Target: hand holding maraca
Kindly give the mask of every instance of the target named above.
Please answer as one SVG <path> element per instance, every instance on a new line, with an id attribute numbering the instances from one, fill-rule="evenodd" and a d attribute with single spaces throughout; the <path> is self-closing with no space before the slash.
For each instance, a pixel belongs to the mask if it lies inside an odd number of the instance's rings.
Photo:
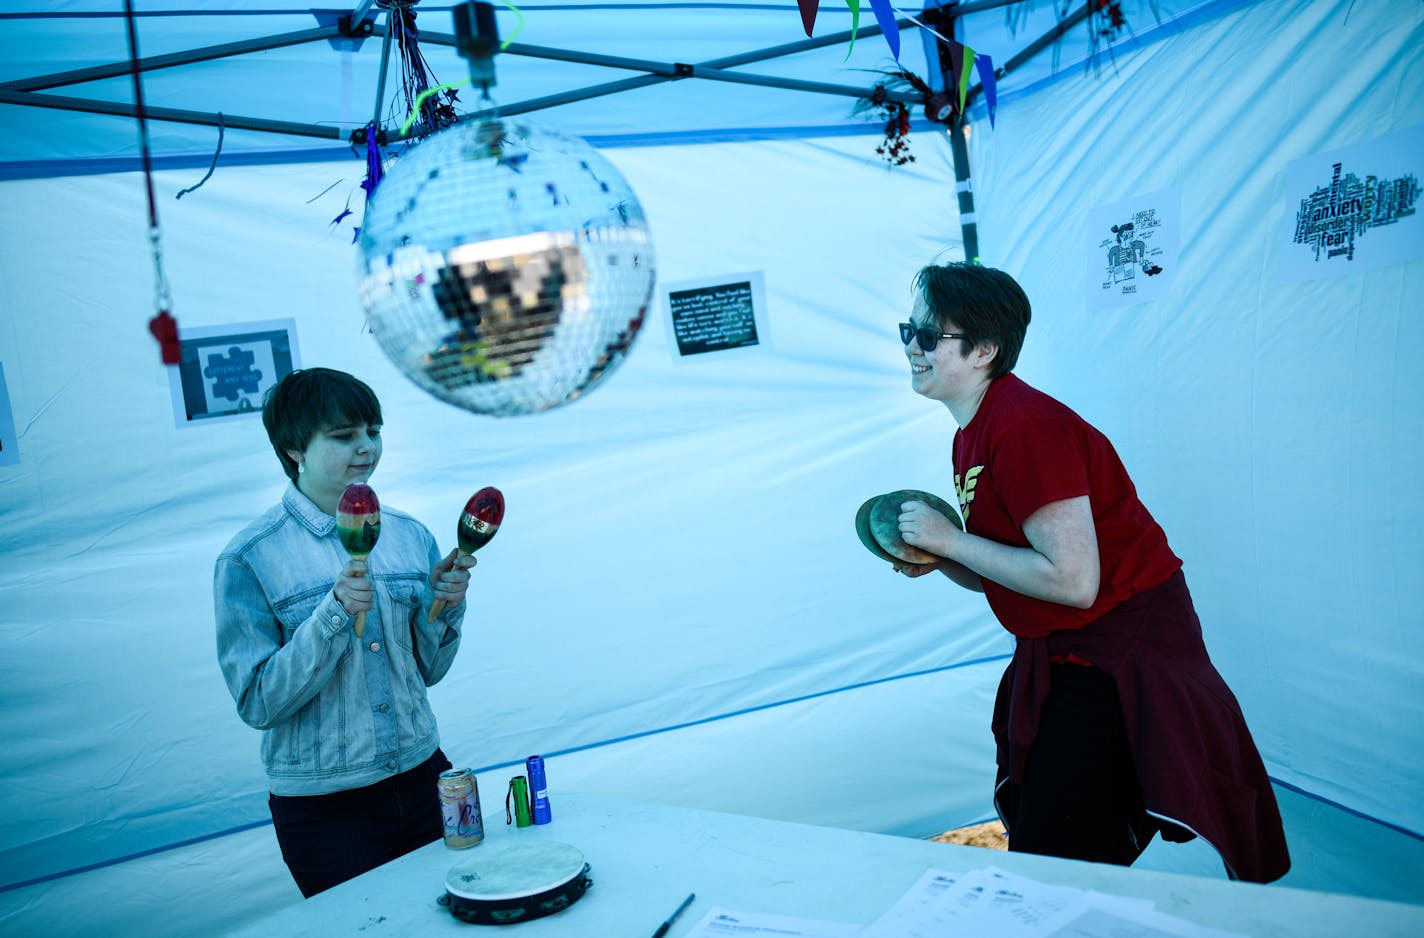
<path id="1" fill-rule="evenodd" d="M 348 614 L 360 617 L 368 610 L 374 607 L 374 591 L 372 582 L 366 575 L 368 567 L 366 560 L 350 559 L 337 576 L 333 591 L 335 597 Z"/>
<path id="2" fill-rule="evenodd" d="M 497 532 L 504 513 L 505 505 L 502 491 L 493 487 L 485 487 L 476 492 L 467 502 L 459 520 L 457 531 L 458 551 L 447 558 L 451 563 L 449 570 L 467 570 L 474 565 L 473 553 L 489 541 Z M 432 623 L 446 605 L 446 601 L 437 595 L 427 618 L 428 623 Z M 461 599 L 468 581 L 466 575 L 459 592 Z M 434 580 L 438 581 L 443 576 L 438 566 Z M 468 558 L 468 564 L 463 564 L 462 558 Z"/>
<path id="3" fill-rule="evenodd" d="M 343 576 L 353 578 L 365 575 L 365 561 L 376 544 L 381 524 L 379 501 L 370 486 L 364 483 L 351 483 L 344 491 L 338 503 L 337 520 L 337 530 L 342 543 L 353 562 L 361 561 L 359 572 L 350 562 L 343 570 Z M 363 636 L 367 605 L 355 613 L 354 633 L 358 638 Z"/>
<path id="4" fill-rule="evenodd" d="M 440 609 L 447 605 L 457 605 L 463 601 L 470 581 L 469 570 L 475 566 L 477 558 L 457 549 L 453 549 L 433 569 L 430 581 L 435 596 L 435 600 L 427 621 L 432 622 Z"/>

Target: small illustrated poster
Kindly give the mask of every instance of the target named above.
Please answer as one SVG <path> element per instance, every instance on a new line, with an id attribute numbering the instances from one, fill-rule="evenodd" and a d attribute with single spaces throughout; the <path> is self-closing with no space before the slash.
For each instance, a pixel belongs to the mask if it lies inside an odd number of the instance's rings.
<path id="1" fill-rule="evenodd" d="M 1279 282 L 1292 283 L 1342 275 L 1409 262 L 1424 254 L 1424 220 L 1419 216 L 1420 177 L 1424 174 L 1424 126 L 1374 140 L 1292 161 L 1285 171 L 1286 212 L 1281 230 Z"/>
<path id="2" fill-rule="evenodd" d="M 1087 235 L 1087 305 L 1089 310 L 1105 310 L 1160 299 L 1168 293 L 1177 271 L 1180 239 L 1181 190 L 1170 188 L 1098 208 L 1089 217 Z"/>
<path id="3" fill-rule="evenodd" d="M 300 366 L 295 338 L 295 320 L 271 321 L 180 329 L 181 359 L 179 365 L 169 366 L 176 425 L 180 427 L 260 413 L 264 393 L 284 376 Z"/>
<path id="4" fill-rule="evenodd" d="M 14 421 L 3 364 L 0 362 L 0 466 L 16 465 L 20 462 L 19 450 Z"/>
<path id="5" fill-rule="evenodd" d="M 752 349 L 768 344 L 763 278 L 761 272 L 720 275 L 663 285 L 669 333 L 675 340 L 675 359 L 682 360 L 697 356 L 716 357 L 708 354 Z"/>

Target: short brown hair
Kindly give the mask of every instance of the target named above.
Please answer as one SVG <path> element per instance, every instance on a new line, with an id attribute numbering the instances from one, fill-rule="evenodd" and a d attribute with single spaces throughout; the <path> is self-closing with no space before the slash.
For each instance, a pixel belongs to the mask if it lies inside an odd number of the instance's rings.
<path id="1" fill-rule="evenodd" d="M 383 421 L 379 400 L 368 385 L 346 372 L 320 367 L 291 371 L 265 393 L 262 414 L 263 422 L 274 450 L 287 476 L 295 483 L 299 472 L 297 464 L 289 455 L 288 450 L 304 451 L 315 435 L 328 428 L 360 423 L 378 427 Z"/>
<path id="2" fill-rule="evenodd" d="M 1011 372 L 1017 361 L 1031 316 L 1031 308 L 1027 296 L 1013 277 L 1001 270 L 969 263 L 955 262 L 941 265 L 926 265 L 914 276 L 914 288 L 922 291 L 929 311 L 942 331 L 952 322 L 954 330 L 964 334 L 971 345 L 986 341 L 996 344 L 999 350 L 989 378 L 999 378 Z"/>

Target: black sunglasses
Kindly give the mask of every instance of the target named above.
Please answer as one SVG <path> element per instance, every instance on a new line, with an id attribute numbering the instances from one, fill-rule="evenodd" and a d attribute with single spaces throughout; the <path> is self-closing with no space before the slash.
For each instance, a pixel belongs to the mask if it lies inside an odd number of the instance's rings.
<path id="1" fill-rule="evenodd" d="M 902 343 L 908 346 L 913 338 L 917 340 L 921 350 L 927 353 L 933 351 L 941 338 L 956 339 L 970 339 L 967 335 L 956 333 L 940 333 L 928 327 L 916 327 L 912 324 L 907 322 L 900 322 L 899 329 Z"/>

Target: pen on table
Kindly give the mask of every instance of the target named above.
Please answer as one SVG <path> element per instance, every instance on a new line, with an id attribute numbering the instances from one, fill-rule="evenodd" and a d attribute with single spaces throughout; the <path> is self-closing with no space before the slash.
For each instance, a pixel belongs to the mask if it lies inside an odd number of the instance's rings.
<path id="1" fill-rule="evenodd" d="M 685 909 L 691 904 L 695 897 L 695 893 L 690 893 L 686 898 L 671 915 L 662 923 L 654 933 L 652 938 L 663 938 L 667 933 L 674 922 Z"/>

